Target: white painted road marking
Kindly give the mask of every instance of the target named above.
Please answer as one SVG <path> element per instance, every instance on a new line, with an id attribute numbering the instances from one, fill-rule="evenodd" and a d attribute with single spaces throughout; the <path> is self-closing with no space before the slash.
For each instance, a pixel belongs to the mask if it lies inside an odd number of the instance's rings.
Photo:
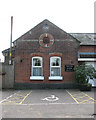
<path id="1" fill-rule="evenodd" d="M 40 100 L 44 100 L 51 101 L 56 101 L 60 99 L 57 97 L 54 96 L 56 95 L 51 95 L 51 97 L 47 97 L 43 99 Z"/>
<path id="2" fill-rule="evenodd" d="M 45 105 L 47 106 L 48 105 L 72 105 L 70 104 L 75 105 L 78 103 L 36 103 L 30 104 L 26 104 L 22 103 L 24 104 L 15 104 L 13 105 L 19 106 L 39 106 L 42 105 L 40 106 Z M 2 105 L 7 105 L 5 106 L 10 105 L 8 104 L 4 104 Z M 14 104 L 10 104 L 11 107 L 11 105 L 12 105 Z"/>

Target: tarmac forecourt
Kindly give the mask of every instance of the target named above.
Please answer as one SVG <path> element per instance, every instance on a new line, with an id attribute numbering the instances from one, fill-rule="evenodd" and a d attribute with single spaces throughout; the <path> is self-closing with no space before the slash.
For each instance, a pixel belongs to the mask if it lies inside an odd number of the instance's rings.
<path id="1" fill-rule="evenodd" d="M 92 104 L 96 103 L 96 99 L 95 101 L 94 98 L 87 94 L 88 93 L 82 92 L 80 91 L 76 89 L 77 90 L 72 90 L 68 89 L 64 90 L 64 92 L 63 94 L 63 90 L 61 94 L 59 90 L 54 91 L 56 90 L 41 90 L 41 92 L 37 90 L 23 90 L 23 91 L 21 90 L 7 97 L 1 101 L 0 100 L 0 105 L 50 105 L 54 104 L 52 105 L 59 104 L 57 105 L 62 104 Z M 69 102 L 68 100 L 69 98 Z M 31 102 L 32 101 L 34 102 Z"/>
<path id="2" fill-rule="evenodd" d="M 71 97 L 75 100 L 77 104 L 90 104 L 94 103 L 92 104 L 96 103 L 96 100 L 95 100 L 87 94 L 83 92 L 79 91 L 70 91 L 66 90 Z"/>
<path id="3" fill-rule="evenodd" d="M 22 93 L 23 92 L 19 91 L 15 93 L 6 98 L 1 101 L 0 100 L 0 104 L 5 105 L 11 104 L 9 105 L 14 104 L 18 104 L 16 105 L 22 104 L 22 103 L 28 96 L 32 91 L 28 92 L 26 92 L 26 91 Z"/>

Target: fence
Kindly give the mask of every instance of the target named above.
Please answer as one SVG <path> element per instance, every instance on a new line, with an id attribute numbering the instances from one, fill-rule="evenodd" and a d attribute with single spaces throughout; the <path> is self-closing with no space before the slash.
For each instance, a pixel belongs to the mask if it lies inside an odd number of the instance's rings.
<path id="1" fill-rule="evenodd" d="M 1 73 L 3 74 L 1 75 L 0 76 L 2 80 L 2 82 L 0 79 L 0 84 L 1 84 L 0 88 L 7 88 L 5 89 L 9 88 L 13 88 L 14 82 L 14 65 L 10 65 L 2 63 L 0 63 L 1 68 L 0 66 L 1 70 L 2 69 Z"/>

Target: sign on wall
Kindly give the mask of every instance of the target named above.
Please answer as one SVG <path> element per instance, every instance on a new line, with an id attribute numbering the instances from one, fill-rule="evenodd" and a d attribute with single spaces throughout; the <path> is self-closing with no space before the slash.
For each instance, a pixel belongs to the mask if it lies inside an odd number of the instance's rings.
<path id="1" fill-rule="evenodd" d="M 74 70 L 74 65 L 65 65 L 65 71 L 68 72 L 73 72 Z"/>

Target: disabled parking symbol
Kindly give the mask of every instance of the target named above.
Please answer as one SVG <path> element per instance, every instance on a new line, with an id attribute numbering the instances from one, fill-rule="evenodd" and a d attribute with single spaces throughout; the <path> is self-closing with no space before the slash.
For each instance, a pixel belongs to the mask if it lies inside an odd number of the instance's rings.
<path id="1" fill-rule="evenodd" d="M 60 99 L 54 95 L 49 96 L 51 97 L 46 97 L 40 100 L 52 101 L 56 101 Z"/>

